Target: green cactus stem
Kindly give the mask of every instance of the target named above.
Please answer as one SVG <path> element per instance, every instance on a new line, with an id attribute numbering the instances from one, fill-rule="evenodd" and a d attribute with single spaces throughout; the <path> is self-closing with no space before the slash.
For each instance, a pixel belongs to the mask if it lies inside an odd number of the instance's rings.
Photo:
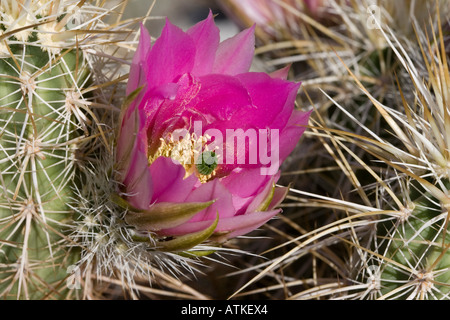
<path id="1" fill-rule="evenodd" d="M 414 190 L 415 196 L 414 207 L 398 220 L 390 221 L 379 228 L 381 238 L 386 247 L 383 260 L 381 265 L 380 288 L 386 298 L 405 299 L 446 299 L 450 293 L 450 253 L 449 249 L 450 237 L 448 230 L 448 209 L 441 205 L 438 199 L 424 191 L 418 195 L 416 190 L 421 190 L 420 186 L 416 186 Z"/>
<path id="2" fill-rule="evenodd" d="M 82 90 L 90 80 L 88 66 L 79 50 L 63 50 L 53 57 L 34 43 L 31 35 L 29 44 L 13 44 L 9 46 L 10 56 L 0 59 L 0 245 L 0 297 L 7 299 L 11 298 L 40 299 L 62 299 L 77 293 L 72 290 L 79 285 L 71 283 L 70 267 L 78 256 L 77 250 L 69 250 L 65 231 L 67 225 L 74 219 L 71 207 L 73 201 L 73 188 L 78 179 L 77 170 L 77 144 L 86 136 L 85 124 L 89 121 L 83 110 L 83 101 L 86 97 Z"/>

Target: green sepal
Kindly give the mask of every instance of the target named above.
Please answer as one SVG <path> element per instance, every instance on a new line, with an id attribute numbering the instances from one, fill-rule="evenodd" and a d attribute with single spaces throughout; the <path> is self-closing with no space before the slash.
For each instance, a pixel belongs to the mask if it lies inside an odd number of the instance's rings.
<path id="1" fill-rule="evenodd" d="M 116 195 L 115 194 L 113 201 L 120 206 L 129 210 L 125 217 L 125 221 L 130 225 L 135 226 L 138 230 L 155 231 L 175 227 L 187 221 L 199 212 L 207 208 L 216 201 L 183 203 L 156 203 L 146 210 L 137 209 L 132 206 L 125 200 Z"/>
<path id="2" fill-rule="evenodd" d="M 217 250 L 197 250 L 195 251 L 188 251 L 178 252 L 177 254 L 183 257 L 190 258 L 197 258 L 207 256 L 212 254 L 216 252 Z"/>
<path id="3" fill-rule="evenodd" d="M 126 200 L 120 196 L 116 193 L 112 193 L 114 194 L 111 194 L 111 201 L 118 205 L 120 207 L 129 211 L 141 213 L 143 213 L 146 211 L 142 209 L 139 209 L 133 206 Z"/>
<path id="4" fill-rule="evenodd" d="M 131 237 L 132 240 L 136 242 L 146 243 L 150 242 L 150 240 L 149 236 L 143 236 L 135 234 L 134 233 Z"/>
<path id="5" fill-rule="evenodd" d="M 121 107 L 121 112 L 125 112 L 131 104 L 138 96 L 144 87 L 145 86 L 142 86 L 133 91 L 127 96 L 126 96 L 124 101 Z"/>
<path id="6" fill-rule="evenodd" d="M 162 241 L 158 243 L 158 250 L 165 252 L 181 252 L 186 251 L 192 248 L 206 240 L 213 234 L 217 226 L 219 219 L 219 214 L 217 213 L 215 221 L 207 228 L 203 230 L 197 232 L 184 235 L 171 240 L 166 241 Z"/>
<path id="7" fill-rule="evenodd" d="M 273 199 L 275 191 L 275 184 L 274 184 L 269 194 L 264 201 L 260 204 L 256 210 L 256 212 L 262 212 L 267 210 L 269 206 Z"/>

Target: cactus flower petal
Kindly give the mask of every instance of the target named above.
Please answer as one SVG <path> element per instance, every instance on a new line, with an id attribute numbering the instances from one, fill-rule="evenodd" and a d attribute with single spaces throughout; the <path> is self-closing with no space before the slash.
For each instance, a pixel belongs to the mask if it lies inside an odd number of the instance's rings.
<path id="1" fill-rule="evenodd" d="M 280 134 L 280 141 L 284 141 L 280 145 L 279 156 L 282 161 L 287 158 L 289 154 L 293 151 L 303 133 L 305 132 L 308 119 L 311 113 L 312 112 L 302 112 L 294 110 L 285 127 Z"/>
<path id="2" fill-rule="evenodd" d="M 188 196 L 195 185 L 197 181 L 194 175 L 184 178 L 186 174 L 185 169 L 181 166 L 173 162 L 170 158 L 164 157 L 158 157 L 150 167 L 150 173 L 153 180 L 158 181 L 158 183 L 154 185 L 152 200 L 155 202 L 172 202 L 177 203 L 185 201 Z"/>
<path id="3" fill-rule="evenodd" d="M 288 77 L 289 72 L 291 65 L 287 65 L 287 66 L 273 72 L 269 74 L 272 78 L 276 78 L 286 80 Z"/>
<path id="4" fill-rule="evenodd" d="M 264 224 L 279 213 L 281 209 L 261 212 L 254 212 L 250 214 L 231 217 L 229 218 L 220 218 L 217 226 L 215 229 L 212 240 L 219 242 L 223 242 L 229 239 L 246 234 L 258 228 Z M 168 229 L 163 231 L 164 234 L 179 235 L 188 234 L 198 232 L 207 228 L 212 221 L 208 220 L 206 221 L 199 221 L 181 225 L 181 226 L 175 229 Z"/>
<path id="5" fill-rule="evenodd" d="M 126 94 L 129 95 L 135 90 L 144 84 L 145 80 L 146 70 L 148 68 L 147 64 L 143 63 L 146 56 L 151 48 L 151 38 L 147 30 L 142 24 L 140 30 L 140 38 L 138 46 L 135 54 L 133 58 L 132 65 L 130 69 L 130 73 L 128 83 Z"/>
<path id="6" fill-rule="evenodd" d="M 213 69 L 213 73 L 233 75 L 247 72 L 250 68 L 253 59 L 255 42 L 254 34 L 255 28 L 254 26 L 241 32 L 233 37 L 222 42 L 217 51 L 216 58 Z"/>
<path id="7" fill-rule="evenodd" d="M 147 64 L 148 71 L 146 79 L 149 86 L 156 87 L 166 83 L 170 83 L 179 75 L 191 72 L 194 66 L 196 51 L 195 43 L 191 37 L 173 24 L 167 19 L 166 24 L 161 35 L 150 50 L 146 62 L 151 61 L 151 64 Z"/>
<path id="8" fill-rule="evenodd" d="M 210 12 L 207 18 L 187 30 L 187 34 L 191 36 L 196 46 L 196 52 L 194 66 L 192 70 L 192 73 L 198 76 L 205 75 L 211 73 L 215 61 L 217 48 L 218 48 L 220 40 L 220 33 L 218 27 L 214 23 L 212 12 Z"/>
<path id="9" fill-rule="evenodd" d="M 246 234 L 258 228 L 264 224 L 279 213 L 281 212 L 281 208 L 276 210 L 267 211 L 261 212 L 252 212 L 254 213 L 234 217 L 227 219 L 223 219 L 222 223 L 216 227 L 216 232 L 219 234 L 220 242 Z"/>

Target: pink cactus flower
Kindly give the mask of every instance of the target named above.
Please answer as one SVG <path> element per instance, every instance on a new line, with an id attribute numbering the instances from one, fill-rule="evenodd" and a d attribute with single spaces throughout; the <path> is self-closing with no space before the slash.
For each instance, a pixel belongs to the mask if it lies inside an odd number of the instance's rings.
<path id="1" fill-rule="evenodd" d="M 284 199 L 286 188 L 274 188 L 279 176 L 279 166 L 297 145 L 308 121 L 309 113 L 295 110 L 294 104 L 300 84 L 288 81 L 286 68 L 272 74 L 249 72 L 254 53 L 254 28 L 250 28 L 220 43 L 218 29 L 210 12 L 208 17 L 185 32 L 167 21 L 160 37 L 152 44 L 148 33 L 142 26 L 140 41 L 132 63 L 127 90 L 129 98 L 121 114 L 121 126 L 117 141 L 116 158 L 118 176 L 121 183 L 120 200 L 129 208 L 125 220 L 139 232 L 146 232 L 156 238 L 161 250 L 184 251 L 208 239 L 219 243 L 247 233 L 259 227 L 281 211 L 275 207 Z"/>

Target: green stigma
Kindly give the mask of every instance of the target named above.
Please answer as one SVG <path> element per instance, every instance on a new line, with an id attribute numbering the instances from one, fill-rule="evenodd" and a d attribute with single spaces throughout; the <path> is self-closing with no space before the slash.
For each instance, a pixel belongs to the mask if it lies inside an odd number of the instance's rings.
<path id="1" fill-rule="evenodd" d="M 200 163 L 197 163 L 196 166 L 198 173 L 202 175 L 209 175 L 213 173 L 213 172 L 216 168 L 218 164 L 218 158 L 214 151 L 206 151 L 201 154 L 201 156 Z"/>

